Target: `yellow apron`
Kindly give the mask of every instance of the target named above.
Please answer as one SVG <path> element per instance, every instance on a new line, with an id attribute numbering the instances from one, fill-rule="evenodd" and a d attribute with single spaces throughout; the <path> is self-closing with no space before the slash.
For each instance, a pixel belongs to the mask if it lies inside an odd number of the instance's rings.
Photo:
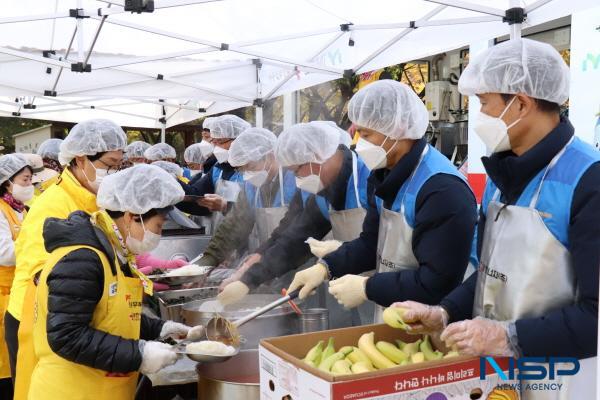
<path id="1" fill-rule="evenodd" d="M 34 315 L 32 311 L 34 308 L 35 302 L 36 286 L 32 278 L 28 283 L 26 292 L 26 296 L 23 301 L 23 310 L 17 336 L 19 345 L 17 354 L 15 383 L 14 392 L 14 399 L 19 400 L 26 399 L 30 384 L 32 372 L 37 362 L 37 358 L 34 351 L 33 332 L 33 325 Z"/>
<path id="2" fill-rule="evenodd" d="M 15 268 L 14 266 L 0 266 L 0 379 L 11 377 L 8 351 L 5 339 L 4 316 L 7 309 L 10 296 L 10 290 L 13 281 Z M 0 210 L 7 219 L 12 235 L 13 242 L 17 238 L 21 225 L 21 221 L 14 210 L 5 201 L 0 199 Z"/>
<path id="3" fill-rule="evenodd" d="M 139 339 L 143 293 L 152 293 L 152 284 L 143 274 L 139 273 L 132 262 L 133 256 L 128 257 L 133 278 L 125 277 L 117 260 L 113 260 L 118 274 L 113 275 L 110 263 L 105 254 L 98 250 L 90 247 L 78 245 L 56 249 L 51 254 L 40 276 L 34 308 L 33 334 L 37 363 L 34 368 L 28 395 L 28 399 L 35 400 L 83 400 L 87 399 L 102 400 L 130 400 L 134 398 L 138 375 L 137 371 L 126 374 L 115 374 L 69 361 L 54 353 L 48 344 L 46 330 L 48 290 L 46 281 L 55 264 L 67 254 L 81 248 L 87 248 L 97 253 L 102 263 L 104 272 L 104 287 L 102 296 L 96 307 L 90 326 L 96 329 L 128 339 Z M 96 212 L 92 217 L 92 221 L 108 236 L 114 249 L 121 240 L 115 233 L 116 227 L 106 212 Z"/>

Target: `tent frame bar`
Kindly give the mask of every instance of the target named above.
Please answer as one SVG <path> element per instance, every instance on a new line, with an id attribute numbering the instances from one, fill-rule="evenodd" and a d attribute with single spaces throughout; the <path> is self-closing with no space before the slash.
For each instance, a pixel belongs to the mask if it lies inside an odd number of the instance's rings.
<path id="1" fill-rule="evenodd" d="M 505 11 L 497 8 L 485 6 L 461 0 L 424 0 L 429 2 L 452 7 L 471 11 L 503 17 L 505 16 Z"/>

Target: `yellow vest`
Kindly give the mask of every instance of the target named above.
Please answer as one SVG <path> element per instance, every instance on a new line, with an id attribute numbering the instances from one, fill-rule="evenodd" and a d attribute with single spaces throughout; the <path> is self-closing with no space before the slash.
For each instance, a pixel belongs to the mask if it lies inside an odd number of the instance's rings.
<path id="1" fill-rule="evenodd" d="M 104 272 L 104 287 L 102 296 L 95 310 L 89 327 L 128 339 L 139 339 L 143 292 L 142 280 L 133 272 L 134 278 L 125 277 L 117 261 L 113 261 L 118 274 L 113 275 L 111 264 L 104 253 L 88 246 L 77 245 L 57 249 L 51 253 L 41 274 L 38 286 L 34 311 L 34 339 L 35 353 L 38 361 L 33 371 L 29 390 L 28 399 L 35 400 L 43 399 L 48 400 L 130 400 L 134 399 L 138 375 L 137 371 L 126 374 L 114 374 L 66 360 L 52 351 L 47 340 L 46 324 L 48 312 L 48 293 L 47 278 L 58 261 L 69 253 L 79 249 L 86 248 L 95 252 L 101 260 Z"/>
<path id="2" fill-rule="evenodd" d="M 8 310 L 14 318 L 20 321 L 22 317 L 23 302 L 27 288 L 28 283 L 37 272 L 41 270 L 49 256 L 45 249 L 42 234 L 45 219 L 51 217 L 65 219 L 74 211 L 80 210 L 90 214 L 98 210 L 96 203 L 96 196 L 81 185 L 67 167 L 57 180 L 56 184 L 51 186 L 36 199 L 21 227 L 21 233 L 15 242 L 16 264 L 14 280 L 12 285 Z"/>

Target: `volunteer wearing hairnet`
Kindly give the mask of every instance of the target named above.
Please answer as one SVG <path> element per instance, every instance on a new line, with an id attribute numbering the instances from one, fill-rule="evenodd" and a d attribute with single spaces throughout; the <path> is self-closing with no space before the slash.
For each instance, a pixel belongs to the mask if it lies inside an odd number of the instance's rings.
<path id="1" fill-rule="evenodd" d="M 184 153 L 184 160 L 190 172 L 190 179 L 198 175 L 202 176 L 204 172 L 204 165 L 208 158 L 203 154 L 201 143 L 196 143 L 187 147 Z"/>
<path id="2" fill-rule="evenodd" d="M 175 337 L 199 338 L 203 332 L 202 326 L 193 328 L 171 321 L 166 322 L 148 317 L 142 313 L 143 294 L 152 295 L 152 283 L 137 270 L 134 255 L 152 251 L 159 243 L 166 213 L 185 196 L 182 188 L 169 174 L 157 167 L 141 164 L 106 177 L 100 186 L 97 197 L 97 205 L 101 210 L 88 215 L 82 211 L 73 212 L 65 219 L 49 218 L 44 227 L 44 244 L 50 254 L 39 278 L 36 300 L 36 319 L 34 323 L 35 351 L 38 360 L 32 375 L 28 399 L 79 399 L 88 398 L 112 400 L 130 400 L 134 398 L 139 372 L 147 375 L 176 362 L 177 356 L 171 345 L 156 341 L 160 338 Z"/>
<path id="3" fill-rule="evenodd" d="M 33 197 L 32 174 L 32 168 L 21 154 L 0 155 L 0 312 L 2 316 L 6 311 L 11 287 L 14 275 L 15 255 L 14 242 L 18 235 L 21 224 L 26 213 L 25 203 Z M 0 318 L 0 398 L 13 398 L 13 389 L 11 379 L 11 372 L 7 345 L 5 340 L 3 318 Z"/>
<path id="4" fill-rule="evenodd" d="M 34 177 L 34 184 L 36 180 L 40 183 L 39 188 L 42 192 L 48 188 L 51 185 L 55 183 L 59 175 L 63 169 L 59 161 L 59 150 L 60 146 L 63 141 L 62 139 L 54 138 L 43 141 L 38 148 L 37 153 L 42 159 L 43 163 L 44 171 L 38 173 Z"/>
<path id="5" fill-rule="evenodd" d="M 216 164 L 217 160 L 213 153 L 214 149 L 214 146 L 211 142 L 210 127 L 212 123 L 217 117 L 208 117 L 204 119 L 202 126 L 202 141 L 197 144 L 203 156 L 206 160 L 203 164 L 203 173 L 206 174 L 208 173 L 214 164 Z"/>
<path id="6" fill-rule="evenodd" d="M 600 153 L 576 137 L 571 122 L 559 115 L 559 107 L 567 100 L 569 92 L 569 69 L 557 51 L 549 45 L 526 39 L 508 41 L 488 49 L 470 62 L 459 80 L 459 90 L 466 95 L 477 95 L 481 102 L 481 111 L 476 117 L 475 131 L 492 154 L 482 159 L 489 177 L 482 201 L 478 226 L 479 271 L 441 301 L 441 307 L 428 307 L 415 303 L 400 303 L 410 309 L 406 319 L 419 325 L 420 330 L 443 331 L 442 338 L 449 344 L 456 345 L 462 354 L 539 357 L 558 356 L 582 359 L 595 356 L 597 351 L 598 303 L 598 269 L 600 255 Z M 592 393 L 572 393 L 576 385 L 562 377 L 556 378 L 565 384 L 561 391 L 523 393 L 523 399 L 555 399 L 594 398 Z M 581 370 L 573 379 L 579 378 L 592 363 L 587 360 L 581 363 Z M 594 385 L 589 385 L 592 376 L 577 388 L 590 391 Z"/>
<path id="7" fill-rule="evenodd" d="M 316 265 L 296 274 L 289 291 L 301 288 L 300 297 L 304 298 L 323 282 L 330 279 L 329 291 L 344 307 L 353 308 L 369 299 L 381 306 L 388 306 L 396 301 L 414 299 L 430 304 L 436 304 L 445 295 L 461 283 L 468 263 L 476 220 L 476 201 L 464 178 L 448 159 L 427 143 L 423 137 L 428 123 L 428 113 L 421 100 L 408 86 L 394 80 L 381 80 L 367 86 L 356 93 L 349 103 L 349 118 L 356 126 L 360 136 L 355 150 L 372 171 L 370 178 L 370 204 L 360 237 L 343 245 L 334 252 L 324 256 Z M 372 277 L 357 275 L 375 268 L 378 272 Z M 381 321 L 381 308 L 377 308 L 375 320 Z"/>
<path id="8" fill-rule="evenodd" d="M 151 164 L 164 170 L 177 180 L 180 180 L 183 176 L 183 171 L 182 167 L 175 163 L 167 161 L 155 161 L 151 163 Z"/>
<path id="9" fill-rule="evenodd" d="M 159 161 L 163 161 L 176 162 L 176 151 L 173 147 L 166 143 L 158 143 L 151 146 L 144 151 L 144 158 L 149 162 Z"/>
<path id="10" fill-rule="evenodd" d="M 241 300 L 250 289 L 279 277 L 299 267 L 311 257 L 311 249 L 305 242 L 310 238 L 321 239 L 331 231 L 335 240 L 348 241 L 356 238 L 360 234 L 367 204 L 367 181 L 369 170 L 360 158 L 347 147 L 349 136 L 334 124 L 329 122 L 318 121 L 309 123 L 297 124 L 283 131 L 278 138 L 276 153 L 279 163 L 296 174 L 296 185 L 301 191 L 298 195 L 302 211 L 286 228 L 276 231 L 265 245 L 260 262 L 253 265 L 242 275 L 241 280 L 227 285 L 219 296 L 221 302 L 226 304 Z M 332 303 L 327 305 L 330 310 L 332 328 L 360 323 L 357 313 L 345 312 L 332 308 L 338 304 L 330 301 L 333 299 L 326 295 L 326 300 Z M 286 284 L 280 281 L 282 287 Z"/>
<path id="11" fill-rule="evenodd" d="M 80 210 L 90 213 L 97 211 L 96 194 L 101 181 L 108 175 L 116 171 L 121 162 L 123 150 L 126 144 L 126 136 L 121 127 L 111 121 L 102 119 L 93 119 L 75 125 L 61 145 L 59 157 L 65 168 L 55 184 L 51 186 L 37 198 L 22 225 L 20 234 L 15 244 L 16 257 L 17 261 L 8 309 L 5 318 L 6 336 L 10 351 L 13 377 L 17 350 L 25 342 L 28 346 L 32 346 L 30 331 L 33 315 L 33 302 L 35 295 L 34 278 L 44 265 L 48 256 L 44 246 L 42 231 L 45 220 L 50 217 L 65 218 L 73 211 Z M 33 349 L 19 352 L 19 370 L 24 369 L 23 378 L 29 380 L 32 360 L 20 362 L 21 357 L 33 357 Z M 25 392 L 20 393 L 20 382 L 17 378 L 15 392 L 17 398 L 23 398 Z M 26 325 L 19 331 L 20 322 Z M 17 342 L 17 331 L 20 337 Z"/>
<path id="12" fill-rule="evenodd" d="M 149 149 L 151 146 L 150 144 L 142 141 L 134 141 L 126 146 L 123 154 L 127 157 L 128 161 L 134 165 L 143 163 L 147 163 L 148 161 L 145 156 L 145 151 Z"/>
<path id="13" fill-rule="evenodd" d="M 216 266 L 227 259 L 234 251 L 242 249 L 248 246 L 251 253 L 244 265 L 248 265 L 259 258 L 261 249 L 285 215 L 283 226 L 287 226 L 302 207 L 291 205 L 296 191 L 294 174 L 280 167 L 275 157 L 275 146 L 277 138 L 272 132 L 261 128 L 248 128 L 232 144 L 229 150 L 229 163 L 243 174 L 244 187 L 231 211 L 227 214 L 217 229 L 198 264 L 203 265 Z"/>
<path id="14" fill-rule="evenodd" d="M 223 115 L 212 120 L 210 124 L 211 143 L 215 146 L 213 151 L 217 162 L 206 176 L 184 187 L 186 195 L 200 197 L 196 202 L 184 202 L 177 206 L 183 211 L 195 215 L 209 215 L 213 212 L 213 229 L 221 222 L 223 214 L 228 210 L 228 205 L 232 205 L 236 200 L 241 189 L 242 175 L 235 170 L 228 162 L 228 151 L 234 140 L 245 130 L 250 128 L 250 124 L 235 115 Z"/>

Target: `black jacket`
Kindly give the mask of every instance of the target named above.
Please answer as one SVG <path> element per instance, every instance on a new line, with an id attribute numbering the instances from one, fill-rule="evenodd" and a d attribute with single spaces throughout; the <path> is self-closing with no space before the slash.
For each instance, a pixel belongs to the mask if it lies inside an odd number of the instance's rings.
<path id="1" fill-rule="evenodd" d="M 215 186 L 212 178 L 213 168 L 218 167 L 223 171 L 221 177 L 223 180 L 229 180 L 237 170 L 227 163 L 216 163 L 205 175 L 200 177 L 196 176 L 188 184 L 181 182 L 180 183 L 186 195 L 191 196 L 202 196 L 215 193 Z M 186 213 L 199 216 L 207 216 L 212 214 L 212 212 L 206 208 L 198 205 L 196 202 L 181 202 L 176 205 L 177 208 Z"/>
<path id="2" fill-rule="evenodd" d="M 100 259 L 96 253 L 88 249 L 78 249 L 67 254 L 57 263 L 47 277 L 48 293 L 47 339 L 50 347 L 55 353 L 69 361 L 110 372 L 123 373 L 137 371 L 141 364 L 142 359 L 137 340 L 126 339 L 95 329 L 90 326 L 95 309 L 102 296 L 104 284 L 104 271 Z M 49 217 L 44 224 L 43 234 L 46 251 L 50 252 L 61 247 L 77 245 L 86 245 L 97 249 L 106 254 L 109 260 L 114 260 L 114 253 L 106 236 L 91 224 L 88 215 L 77 210 L 64 220 Z M 153 340 L 159 336 L 164 321 L 141 316 L 140 339 Z M 119 266 L 127 276 L 131 276 L 129 266 Z"/>
<path id="3" fill-rule="evenodd" d="M 600 171 L 600 163 L 596 163 L 589 168 L 581 178 L 574 192 L 570 213 L 570 222 L 568 230 L 569 249 L 578 287 L 578 300 L 572 304 L 549 312 L 541 317 L 520 319 L 515 322 L 519 346 L 525 356 L 556 356 L 586 358 L 596 355 L 597 350 L 598 320 L 598 301 L 600 250 Z M 552 159 L 568 142 L 574 133 L 574 128 L 567 119 L 561 119 L 559 125 L 537 144 L 521 156 L 517 156 L 510 151 L 499 153 L 482 159 L 488 175 L 501 191 L 503 203 L 514 205 L 531 179 L 550 163 Z M 447 296 L 441 303 L 449 313 L 450 322 L 471 319 L 477 278 L 477 272 Z M 478 227 L 478 255 L 480 255 L 482 240 L 486 222 L 485 216 L 480 212 Z"/>
<path id="4" fill-rule="evenodd" d="M 380 305 L 387 306 L 397 301 L 412 300 L 428 304 L 436 304 L 447 294 L 461 283 L 467 266 L 477 217 L 477 211 L 475 198 L 466 183 L 455 176 L 447 174 L 437 174 L 424 183 L 417 196 L 415 207 L 415 225 L 412 238 L 412 248 L 419 265 L 417 269 L 375 274 L 366 283 L 366 293 L 368 298 Z M 390 208 L 405 181 L 411 176 L 427 143 L 421 138 L 413 147 L 391 170 L 383 169 L 371 172 L 368 183 L 369 205 L 363 225 L 363 230 L 359 238 L 345 244 L 337 251 L 328 255 L 324 259 L 333 277 L 340 277 L 346 274 L 359 274 L 375 268 L 377 259 L 377 247 L 380 216 L 375 203 L 375 195 L 384 200 L 384 206 Z"/>

